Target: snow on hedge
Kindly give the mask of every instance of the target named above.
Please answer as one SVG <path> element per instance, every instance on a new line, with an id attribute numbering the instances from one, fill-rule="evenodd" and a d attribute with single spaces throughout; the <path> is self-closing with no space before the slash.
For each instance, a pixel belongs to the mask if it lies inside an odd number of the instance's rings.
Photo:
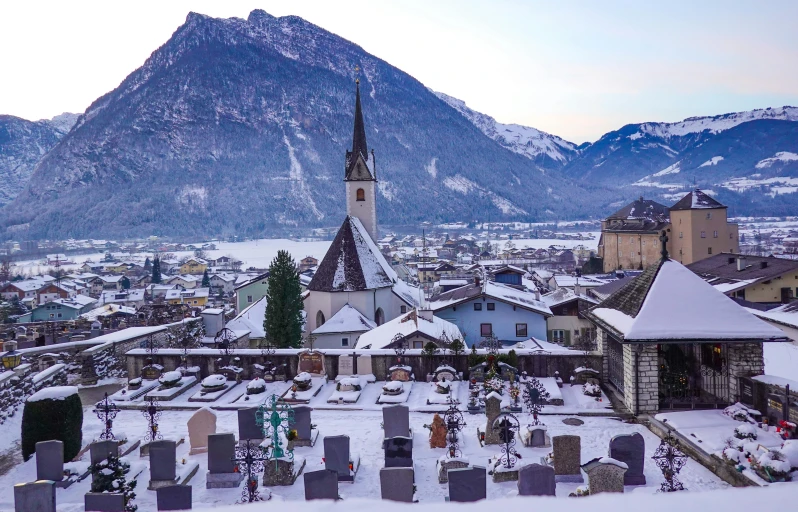
<path id="1" fill-rule="evenodd" d="M 55 386 L 51 387 L 45 388 L 35 393 L 28 398 L 26 402 L 34 402 L 47 399 L 58 400 L 63 400 L 70 396 L 79 394 L 78 387 L 74 386 Z"/>

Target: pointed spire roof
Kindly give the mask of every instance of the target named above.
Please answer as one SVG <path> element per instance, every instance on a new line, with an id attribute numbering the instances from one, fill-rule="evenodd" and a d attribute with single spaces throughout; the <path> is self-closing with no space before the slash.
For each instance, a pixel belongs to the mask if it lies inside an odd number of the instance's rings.
<path id="1" fill-rule="evenodd" d="M 669 209 L 673 211 L 696 209 L 716 209 L 727 208 L 727 207 L 696 187 L 696 189 L 686 195 Z"/>
<path id="2" fill-rule="evenodd" d="M 352 150 L 346 152 L 346 159 L 345 180 L 358 181 L 367 181 L 374 180 L 374 175 L 371 169 L 369 169 L 369 156 L 366 138 L 366 134 L 362 111 L 359 87 L 359 79 L 356 82 L 356 98 Z"/>
<path id="3" fill-rule="evenodd" d="M 310 291 L 337 292 L 352 292 L 393 286 L 398 278 L 368 234 L 359 219 L 349 215 L 345 220 L 308 286 Z"/>

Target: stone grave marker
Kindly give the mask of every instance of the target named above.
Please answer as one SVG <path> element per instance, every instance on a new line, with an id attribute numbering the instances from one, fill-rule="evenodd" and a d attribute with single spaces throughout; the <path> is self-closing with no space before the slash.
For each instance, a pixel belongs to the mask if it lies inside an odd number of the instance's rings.
<path id="1" fill-rule="evenodd" d="M 581 483 L 584 481 L 581 471 L 581 437 L 573 435 L 563 435 L 553 437 L 553 449 L 554 463 L 555 481 L 560 482 L 566 482 Z"/>
<path id="2" fill-rule="evenodd" d="M 409 407 L 402 405 L 391 406 L 383 407 L 382 411 L 383 415 L 383 423 L 384 433 L 386 438 L 401 437 L 411 437 L 409 422 Z"/>
<path id="3" fill-rule="evenodd" d="M 108 441 L 101 441 L 95 442 L 90 445 L 90 461 L 92 465 L 107 459 L 109 455 L 118 456 L 118 442 L 114 440 L 110 440 Z"/>
<path id="4" fill-rule="evenodd" d="M 413 468 L 413 463 L 412 451 L 413 449 L 413 442 L 412 438 L 404 437 L 389 438 L 384 440 L 383 444 L 385 459 L 385 468 L 391 468 L 396 467 Z"/>
<path id="5" fill-rule="evenodd" d="M 89 492 L 84 495 L 84 512 L 125 512 L 125 506 L 124 495 L 120 493 L 95 493 Z"/>
<path id="6" fill-rule="evenodd" d="M 359 355 L 357 358 L 357 366 L 358 374 L 362 376 L 373 375 L 372 359 L 370 355 Z"/>
<path id="7" fill-rule="evenodd" d="M 190 455 L 207 452 L 208 448 L 208 436 L 216 433 L 217 416 L 214 412 L 207 408 L 202 408 L 193 414 L 187 423 L 190 443 Z"/>
<path id="8" fill-rule="evenodd" d="M 206 474 L 206 489 L 219 488 L 233 488 L 238 487 L 245 475 L 241 472 L 234 471 L 236 466 L 233 460 L 235 456 L 235 438 L 233 433 L 224 433 L 222 434 L 212 434 L 208 436 L 208 470 Z"/>
<path id="9" fill-rule="evenodd" d="M 550 441 L 547 434 L 547 427 L 543 425 L 534 425 L 528 427 L 528 447 L 546 447 L 550 445 Z"/>
<path id="10" fill-rule="evenodd" d="M 588 483 L 591 496 L 592 495 L 603 493 L 624 493 L 624 474 L 627 469 L 627 465 L 614 459 L 608 458 L 598 458 L 590 461 L 582 466 L 588 477 Z"/>
<path id="11" fill-rule="evenodd" d="M 64 455 L 63 442 L 59 440 L 37 442 L 35 446 L 36 456 L 37 480 L 48 480 L 56 482 L 61 482 L 64 477 Z"/>
<path id="12" fill-rule="evenodd" d="M 158 511 L 165 511 L 188 510 L 192 509 L 192 487 L 189 485 L 172 485 L 159 488 L 156 491 L 156 502 Z"/>
<path id="13" fill-rule="evenodd" d="M 644 474 L 645 444 L 643 436 L 639 433 L 632 434 L 616 435 L 611 439 L 609 449 L 609 457 L 626 464 L 628 468 L 624 475 L 624 485 L 634 486 L 635 485 L 646 485 L 646 479 Z"/>
<path id="14" fill-rule="evenodd" d="M 149 489 L 151 490 L 168 485 L 173 485 L 176 480 L 176 445 L 175 441 L 162 440 L 150 442 L 150 482 Z"/>
<path id="15" fill-rule="evenodd" d="M 302 352 L 298 353 L 298 369 L 297 374 L 304 372 L 306 372 L 314 376 L 322 376 L 326 375 L 326 372 L 324 360 L 324 355 L 320 352 L 307 350 Z"/>
<path id="16" fill-rule="evenodd" d="M 350 453 L 350 437 L 343 435 L 339 436 L 329 436 L 324 438 L 324 448 L 325 468 L 336 471 L 339 481 L 354 482 L 354 473 L 358 470 L 354 465 L 350 471 L 350 463 L 354 462 Z"/>
<path id="17" fill-rule="evenodd" d="M 327 499 L 338 500 L 338 475 L 336 471 L 329 469 L 303 473 L 304 482 L 305 500 Z"/>
<path id="18" fill-rule="evenodd" d="M 549 466 L 534 463 L 523 467 L 519 470 L 518 491 L 520 496 L 555 496 L 555 491 L 556 487 L 554 469 Z"/>
<path id="19" fill-rule="evenodd" d="M 497 444 L 501 444 L 501 440 L 499 435 L 499 431 L 492 428 L 494 422 L 501 412 L 501 396 L 495 392 L 491 392 L 485 400 L 485 411 L 487 419 L 484 439 L 484 443 L 490 445 Z"/>
<path id="20" fill-rule="evenodd" d="M 354 365 L 352 356 L 348 355 L 342 355 L 338 357 L 338 375 L 353 375 Z"/>
<path id="21" fill-rule="evenodd" d="M 449 469 L 448 476 L 449 502 L 473 502 L 486 499 L 486 491 L 487 473 L 485 468 L 480 466 L 472 466 L 472 467 L 460 469 Z"/>
<path id="22" fill-rule="evenodd" d="M 318 436 L 318 431 L 314 432 L 312 428 L 312 423 L 311 414 L 312 408 L 308 406 L 298 406 L 293 407 L 294 415 L 294 423 L 293 427 L 297 433 L 297 437 L 294 441 L 294 446 L 313 446 Z"/>
<path id="23" fill-rule="evenodd" d="M 380 470 L 381 499 L 409 503 L 413 502 L 414 492 L 413 493 L 414 481 L 414 469 L 407 467 L 387 467 Z"/>
<path id="24" fill-rule="evenodd" d="M 248 439 L 253 440 L 263 440 L 263 433 L 261 427 L 257 426 L 256 419 L 257 407 L 238 409 L 238 419 L 239 443 Z"/>
<path id="25" fill-rule="evenodd" d="M 14 500 L 15 512 L 56 512 L 56 493 L 55 484 L 50 481 L 38 481 L 35 482 L 14 485 Z"/>

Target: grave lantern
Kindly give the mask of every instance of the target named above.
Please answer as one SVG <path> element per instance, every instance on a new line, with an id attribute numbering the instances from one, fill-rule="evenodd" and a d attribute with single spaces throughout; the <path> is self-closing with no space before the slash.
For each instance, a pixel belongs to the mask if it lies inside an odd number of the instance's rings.
<path id="1" fill-rule="evenodd" d="M 15 368 L 20 365 L 22 354 L 16 350 L 17 346 L 17 341 L 8 341 L 3 344 L 3 348 L 7 351 L 3 354 L 2 359 L 3 367 L 10 370 Z"/>

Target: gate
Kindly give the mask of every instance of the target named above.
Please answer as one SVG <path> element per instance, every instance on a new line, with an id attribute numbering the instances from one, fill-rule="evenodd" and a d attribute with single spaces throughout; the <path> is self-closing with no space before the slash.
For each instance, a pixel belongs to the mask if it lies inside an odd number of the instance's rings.
<path id="1" fill-rule="evenodd" d="M 729 404 L 729 382 L 728 349 L 726 344 L 668 344 L 659 346 L 658 352 L 659 366 L 659 395 L 660 409 L 678 409 L 715 408 L 724 407 Z"/>
<path id="2" fill-rule="evenodd" d="M 608 360 L 608 379 L 621 394 L 625 394 L 624 379 L 623 345 L 609 336 L 606 337 Z"/>

